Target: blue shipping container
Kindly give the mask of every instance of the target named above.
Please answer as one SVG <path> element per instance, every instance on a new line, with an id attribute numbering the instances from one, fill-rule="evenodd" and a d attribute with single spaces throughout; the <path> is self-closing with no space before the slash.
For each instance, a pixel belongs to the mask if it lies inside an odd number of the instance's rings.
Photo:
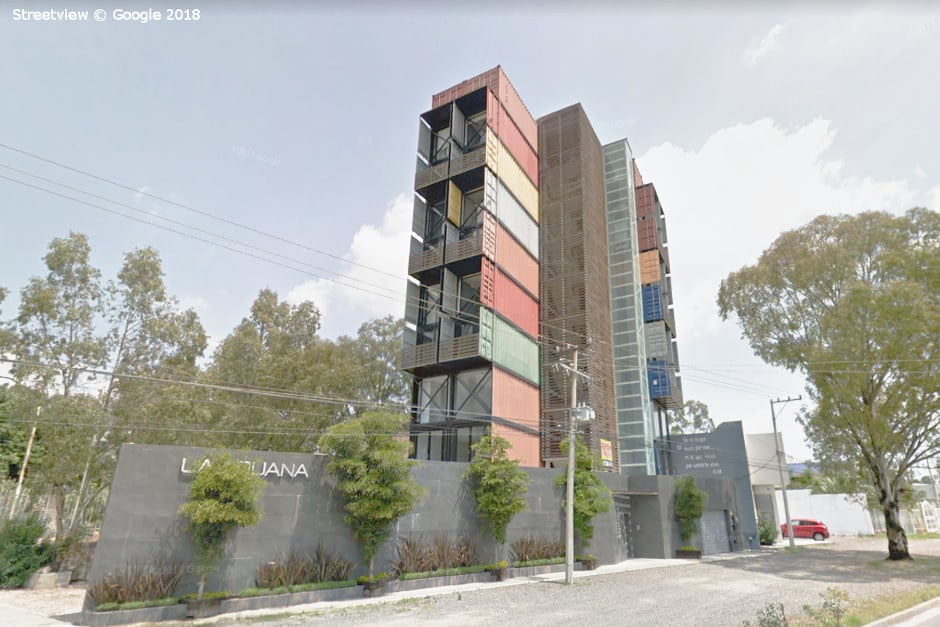
<path id="1" fill-rule="evenodd" d="M 671 396 L 671 388 L 667 362 L 653 359 L 647 361 L 648 378 L 650 394 L 653 399 L 667 398 Z"/>
<path id="2" fill-rule="evenodd" d="M 663 306 L 661 288 L 661 284 L 642 285 L 642 296 L 644 316 L 644 322 L 651 322 L 664 319 L 663 314 Z"/>

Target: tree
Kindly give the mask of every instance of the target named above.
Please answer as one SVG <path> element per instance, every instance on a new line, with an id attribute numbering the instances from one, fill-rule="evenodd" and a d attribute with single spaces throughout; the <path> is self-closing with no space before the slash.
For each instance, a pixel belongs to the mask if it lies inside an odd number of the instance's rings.
<path id="1" fill-rule="evenodd" d="M 66 397 L 70 395 L 88 367 L 101 367 L 105 364 L 106 340 L 96 333 L 96 325 L 102 314 L 103 292 L 100 283 L 100 271 L 90 265 L 90 247 L 87 236 L 71 232 L 67 238 L 57 238 L 52 241 L 44 258 L 49 273 L 44 277 L 34 277 L 22 291 L 13 351 L 19 361 L 12 370 L 19 381 L 29 381 L 48 396 L 58 392 Z"/>
<path id="2" fill-rule="evenodd" d="M 940 453 L 940 354 L 940 213 L 914 208 L 901 217 L 875 211 L 852 216 L 820 216 L 803 227 L 782 234 L 754 265 L 740 269 L 722 282 L 717 300 L 722 318 L 735 317 L 756 354 L 768 363 L 804 373 L 815 407 L 800 418 L 822 468 L 838 473 L 853 473 L 875 491 L 886 521 L 889 559 L 910 559 L 907 538 L 899 517 L 900 490 L 911 468 Z"/>
<path id="3" fill-rule="evenodd" d="M 600 459 L 591 453 L 581 439 L 576 437 L 573 497 L 574 528 L 581 543 L 582 550 L 588 547 L 593 537 L 593 518 L 600 513 L 608 512 L 612 505 L 612 493 L 593 471 L 601 465 Z M 555 484 L 560 487 L 567 487 L 567 472 L 557 478 Z M 567 456 L 569 443 L 567 438 L 561 441 L 561 452 Z M 565 496 L 562 504 L 563 508 L 567 507 L 567 500 Z"/>
<path id="4" fill-rule="evenodd" d="M 195 560 L 200 576 L 196 600 L 202 600 L 207 576 L 221 565 L 227 543 L 237 529 L 257 525 L 262 518 L 263 512 L 257 504 L 266 481 L 252 473 L 250 465 L 237 461 L 229 453 L 220 453 L 203 459 L 193 480 L 188 501 L 180 507 L 179 513 L 188 520 L 187 529 L 194 543 L 195 551 Z"/>
<path id="5" fill-rule="evenodd" d="M 707 501 L 707 494 L 698 488 L 693 477 L 686 475 L 676 479 L 676 489 L 674 497 L 674 511 L 679 527 L 681 541 L 687 544 L 696 531 L 698 522 L 704 512 Z"/>
<path id="6" fill-rule="evenodd" d="M 405 439 L 409 422 L 408 415 L 376 412 L 366 412 L 361 416 L 330 427 L 320 439 L 319 446 L 331 456 L 327 471 L 338 481 L 338 488 L 345 500 L 345 519 L 369 564 L 369 579 L 373 579 L 375 554 L 391 533 L 393 524 L 402 516 L 411 510 L 427 491 L 411 478 L 411 469 L 418 463 L 408 459 L 411 443 Z"/>
<path id="7" fill-rule="evenodd" d="M 356 342 L 360 374 L 356 379 L 359 386 L 358 397 L 365 401 L 376 403 L 406 403 L 409 399 L 409 383 L 400 367 L 400 360 L 404 320 L 388 316 L 361 324 L 358 332 Z"/>
<path id="8" fill-rule="evenodd" d="M 514 516 L 524 510 L 527 506 L 525 496 L 528 484 L 528 477 L 519 466 L 519 460 L 511 459 L 507 454 L 512 445 L 502 437 L 486 435 L 472 446 L 473 458 L 465 474 L 473 483 L 473 495 L 478 513 L 490 526 L 497 548 L 496 560 L 498 563 L 500 546 L 506 542 L 506 529 Z"/>
<path id="9" fill-rule="evenodd" d="M 705 403 L 694 400 L 689 400 L 684 403 L 681 409 L 673 414 L 673 419 L 670 424 L 670 433 L 674 435 L 693 433 L 711 432 L 715 429 L 715 425 L 709 415 L 708 407 Z"/>

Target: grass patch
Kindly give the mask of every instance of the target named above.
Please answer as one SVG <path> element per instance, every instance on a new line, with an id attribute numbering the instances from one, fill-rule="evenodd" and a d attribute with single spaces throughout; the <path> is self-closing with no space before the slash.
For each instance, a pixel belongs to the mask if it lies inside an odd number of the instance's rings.
<path id="1" fill-rule="evenodd" d="M 565 557 L 560 557 L 558 558 L 552 558 L 523 561 L 519 560 L 512 562 L 512 566 L 516 568 L 560 564 L 565 563 Z"/>
<path id="2" fill-rule="evenodd" d="M 909 540 L 919 540 L 940 539 L 940 533 L 922 533 L 920 534 L 910 534 L 907 536 Z"/>
<path id="3" fill-rule="evenodd" d="M 95 606 L 95 611 L 100 612 L 123 610 L 130 610 L 147 608 L 152 607 L 159 607 L 172 605 L 176 605 L 180 600 L 175 597 L 168 597 L 168 598 L 118 603 L 119 602 L 107 602 Z"/>
<path id="4" fill-rule="evenodd" d="M 230 592 L 226 591 L 219 591 L 215 592 L 205 592 L 203 595 L 203 600 L 207 600 L 219 598 L 224 599 L 232 596 Z M 184 601 L 196 600 L 198 593 L 191 593 L 181 598 L 180 601 L 186 602 Z"/>
<path id="5" fill-rule="evenodd" d="M 356 580 L 345 580 L 343 581 L 329 581 L 314 583 L 308 583 L 289 586 L 281 586 L 273 588 L 248 588 L 243 590 L 238 593 L 237 597 L 251 597 L 292 593 L 343 588 L 357 586 Z"/>
<path id="6" fill-rule="evenodd" d="M 850 605 L 844 618 L 844 624 L 853 627 L 861 626 L 940 596 L 940 585 L 932 585 L 924 588 L 898 593 L 888 594 L 855 602 Z"/>
<path id="7" fill-rule="evenodd" d="M 399 578 L 402 580 L 410 580 L 444 576 L 450 576 L 466 574 L 472 574 L 484 572 L 489 568 L 489 565 L 474 565 L 470 566 L 442 569 L 428 571 L 408 573 L 402 573 Z"/>

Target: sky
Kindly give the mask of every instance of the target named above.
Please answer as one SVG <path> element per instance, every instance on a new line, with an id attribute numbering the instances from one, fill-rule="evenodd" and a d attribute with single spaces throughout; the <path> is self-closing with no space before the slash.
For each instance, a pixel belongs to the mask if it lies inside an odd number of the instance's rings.
<path id="1" fill-rule="evenodd" d="M 261 289 L 270 288 L 292 303 L 312 299 L 323 313 L 322 335 L 354 334 L 361 323 L 378 316 L 402 316 L 419 114 L 431 108 L 432 94 L 500 64 L 535 118 L 580 101 L 603 144 L 627 136 L 645 180 L 655 184 L 666 213 L 684 396 L 707 403 L 715 421 L 743 420 L 746 434 L 771 431 L 770 399 L 805 396 L 802 377 L 766 366 L 755 357 L 733 321 L 721 322 L 715 302 L 719 283 L 730 273 L 755 261 L 779 234 L 824 213 L 901 212 L 914 205 L 940 209 L 940 144 L 937 140 L 937 112 L 940 108 L 940 9 L 925 3 L 739 3 L 666 3 L 651 11 L 636 3 L 509 2 L 447 8 L 441 3 L 250 3 L 193 2 L 186 20 L 154 19 L 134 3 L 0 3 L 0 285 L 11 290 L 0 317 L 15 316 L 20 288 L 45 270 L 42 258 L 51 239 L 77 232 L 89 235 L 93 262 L 110 279 L 128 251 L 149 245 L 160 251 L 169 292 L 198 313 L 215 345 L 238 324 Z M 812 456 L 795 417 L 801 402 L 775 405 L 790 461 Z M 88 12 L 68 20 L 23 13 L 66 9 Z"/>

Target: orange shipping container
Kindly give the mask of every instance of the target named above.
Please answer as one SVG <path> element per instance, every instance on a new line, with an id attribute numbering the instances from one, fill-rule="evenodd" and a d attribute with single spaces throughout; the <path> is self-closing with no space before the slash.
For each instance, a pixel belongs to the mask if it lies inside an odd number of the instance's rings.
<path id="1" fill-rule="evenodd" d="M 520 466 L 531 467 L 537 467 L 541 466 L 540 457 L 540 439 L 538 435 L 519 430 L 503 424 L 493 423 L 492 428 L 492 435 L 503 438 L 510 442 L 511 448 L 508 452 L 509 458 L 519 460 Z"/>
<path id="2" fill-rule="evenodd" d="M 640 253 L 641 283 L 644 284 L 659 283 L 661 279 L 660 264 L 660 257 L 658 249 L 652 250 Z"/>
<path id="3" fill-rule="evenodd" d="M 496 224 L 496 235 L 495 261 L 503 270 L 530 292 L 532 296 L 537 298 L 539 294 L 539 264 L 509 233 L 502 225 Z"/>

